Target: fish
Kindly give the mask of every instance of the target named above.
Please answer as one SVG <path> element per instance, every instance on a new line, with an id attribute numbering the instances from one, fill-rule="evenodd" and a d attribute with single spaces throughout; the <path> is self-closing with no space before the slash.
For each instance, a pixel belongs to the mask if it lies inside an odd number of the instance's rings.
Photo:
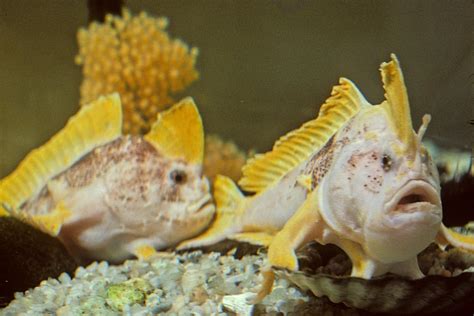
<path id="1" fill-rule="evenodd" d="M 193 99 L 188 96 L 166 111 L 159 113 L 149 132 L 142 136 L 123 135 L 122 130 L 122 107 L 119 94 L 115 93 L 100 98 L 83 107 L 67 122 L 66 126 L 43 145 L 31 151 L 11 174 L 0 180 L 0 215 L 13 216 L 61 240 L 71 255 L 79 261 L 102 260 L 117 262 L 135 256 L 142 259 L 150 258 L 159 250 L 175 245 L 183 240 L 197 235 L 208 226 L 215 212 L 208 180 L 202 173 L 204 145 L 204 132 L 201 118 Z"/>
<path id="2" fill-rule="evenodd" d="M 283 268 L 293 271 L 299 269 L 294 250 L 312 240 L 325 244 L 335 244 L 347 253 L 353 264 L 351 276 L 369 279 L 389 272 L 414 279 L 424 276 L 418 266 L 416 256 L 434 240 L 443 248 L 449 244 L 474 252 L 474 239 L 448 229 L 442 223 L 442 208 L 439 177 L 436 167 L 422 141 L 432 116 L 425 114 L 418 132 L 413 131 L 407 91 L 397 57 L 392 53 L 390 62 L 382 63 L 381 71 L 386 100 L 377 105 L 370 104 L 352 81 L 343 77 L 322 106 L 317 117 L 279 139 L 270 152 L 260 154 L 249 160 L 242 170 L 243 176 L 238 183 L 241 189 L 254 195 L 245 196 L 236 184 L 224 176 L 216 177 L 214 193 L 217 211 L 215 220 L 203 234 L 182 243 L 177 247 L 183 249 L 212 244 L 227 238 L 268 246 L 269 267 Z M 271 269 L 265 269 L 262 288 L 258 295 L 258 301 L 271 291 L 272 277 Z"/>

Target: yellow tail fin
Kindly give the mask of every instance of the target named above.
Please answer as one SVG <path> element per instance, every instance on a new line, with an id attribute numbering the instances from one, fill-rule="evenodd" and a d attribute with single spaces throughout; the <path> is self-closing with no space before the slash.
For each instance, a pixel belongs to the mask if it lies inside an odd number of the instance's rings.
<path id="1" fill-rule="evenodd" d="M 195 238 L 185 241 L 178 246 L 178 249 L 184 249 L 200 247 L 214 244 L 227 238 L 236 233 L 241 232 L 241 228 L 238 218 L 243 211 L 244 210 L 245 198 L 235 183 L 228 177 L 221 175 L 217 175 L 214 184 L 214 197 L 216 204 L 216 216 L 209 229 Z"/>

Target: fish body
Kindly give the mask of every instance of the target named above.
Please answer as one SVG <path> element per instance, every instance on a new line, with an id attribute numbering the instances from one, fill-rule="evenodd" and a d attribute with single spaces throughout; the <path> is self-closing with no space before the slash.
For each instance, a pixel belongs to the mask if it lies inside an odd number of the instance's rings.
<path id="1" fill-rule="evenodd" d="M 71 119 L 67 126 L 48 143 L 30 154 L 11 175 L 0 182 L 2 203 L 12 214 L 53 235 L 57 235 L 74 257 L 80 260 L 99 260 L 120 261 L 133 255 L 145 257 L 155 250 L 170 247 L 185 239 L 195 236 L 208 225 L 214 214 L 214 210 L 207 180 L 202 174 L 203 135 L 201 119 L 192 99 L 187 98 L 159 116 L 150 133 L 144 136 L 126 136 L 121 134 L 121 105 L 117 94 L 95 101 Z M 89 128 L 82 117 L 87 112 L 86 121 L 104 111 L 108 112 L 97 125 L 94 133 L 80 132 L 80 137 L 64 137 L 68 132 Z M 87 135 L 106 132 L 107 126 L 113 126 L 114 132 L 105 140 L 98 142 L 93 140 L 86 150 L 76 149 L 91 141 Z M 31 186 L 30 190 L 22 194 L 14 194 L 17 190 Z M 58 139 L 63 146 L 57 146 Z M 68 160 L 68 155 L 75 157 Z"/>
<path id="2" fill-rule="evenodd" d="M 377 105 L 371 105 L 352 82 L 343 78 L 322 107 L 318 117 L 279 139 L 270 152 L 259 155 L 248 161 L 239 184 L 246 191 L 256 193 L 250 197 L 244 197 L 235 184 L 223 176 L 216 178 L 214 195 L 217 208 L 216 220 L 204 234 L 182 243 L 181 248 L 205 245 L 227 238 L 267 245 L 270 265 L 297 271 L 298 267 L 294 250 L 308 241 L 315 240 L 323 244 L 334 243 L 346 252 L 353 262 L 352 276 L 368 278 L 390 272 L 412 278 L 423 277 L 415 256 L 435 240 L 442 244 L 450 243 L 474 251 L 474 242 L 455 235 L 442 225 L 442 212 L 438 172 L 428 152 L 421 142 L 430 120 L 429 114 L 424 116 L 422 125 L 416 134 L 412 127 L 408 97 L 398 60 L 392 54 L 392 61 L 380 65 L 386 100 Z M 271 284 L 267 275 L 264 288 Z"/>

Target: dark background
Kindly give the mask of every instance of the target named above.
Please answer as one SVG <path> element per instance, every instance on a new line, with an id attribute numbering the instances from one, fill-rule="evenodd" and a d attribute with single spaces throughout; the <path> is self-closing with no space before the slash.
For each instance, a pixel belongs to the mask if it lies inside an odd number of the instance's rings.
<path id="1" fill-rule="evenodd" d="M 410 97 L 414 124 L 417 129 L 425 112 L 434 116 L 427 135 L 439 138 L 445 144 L 469 148 L 472 144 L 474 127 L 467 122 L 474 118 L 471 91 L 473 78 L 472 55 L 472 5 L 470 1 L 317 1 L 205 0 L 125 1 L 134 14 L 144 10 L 152 15 L 169 17 L 169 33 L 200 49 L 197 66 L 201 76 L 183 95 L 193 95 L 202 113 L 206 130 L 234 140 L 241 147 L 267 151 L 278 137 L 314 117 L 340 76 L 352 79 L 371 103 L 381 102 L 383 94 L 378 69 L 381 62 L 389 60 L 390 52 L 396 53 L 402 65 Z M 82 69 L 73 62 L 77 51 L 76 32 L 79 27 L 87 25 L 88 15 L 86 1 L 38 0 L 1 0 L 0 8 L 0 176 L 4 176 L 14 168 L 24 155 L 44 142 L 65 124 L 68 117 L 77 111 Z"/>

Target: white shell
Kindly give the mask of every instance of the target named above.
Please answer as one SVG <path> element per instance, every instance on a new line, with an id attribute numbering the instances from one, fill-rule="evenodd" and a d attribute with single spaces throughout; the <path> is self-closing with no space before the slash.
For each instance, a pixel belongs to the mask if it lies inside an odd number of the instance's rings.
<path id="1" fill-rule="evenodd" d="M 254 297 L 255 293 L 247 292 L 242 294 L 234 295 L 228 295 L 223 297 L 222 302 L 223 306 L 228 310 L 235 313 L 240 316 L 251 316 L 253 312 L 254 305 L 248 303 L 248 301 Z"/>

